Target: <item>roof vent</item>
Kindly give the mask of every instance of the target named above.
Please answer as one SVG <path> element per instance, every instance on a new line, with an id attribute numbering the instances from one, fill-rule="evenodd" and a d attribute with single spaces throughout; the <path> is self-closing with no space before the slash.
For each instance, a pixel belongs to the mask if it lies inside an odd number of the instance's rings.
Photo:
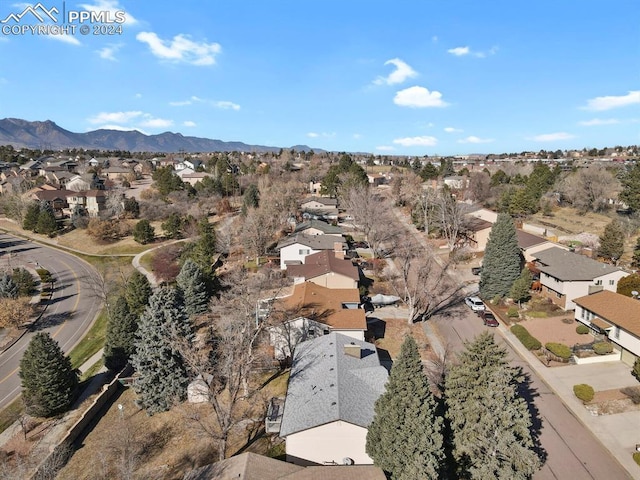
<path id="1" fill-rule="evenodd" d="M 344 457 L 342 461 L 343 465 L 348 465 L 346 466 L 354 465 L 354 463 L 355 463 L 353 459 L 348 457 Z"/>

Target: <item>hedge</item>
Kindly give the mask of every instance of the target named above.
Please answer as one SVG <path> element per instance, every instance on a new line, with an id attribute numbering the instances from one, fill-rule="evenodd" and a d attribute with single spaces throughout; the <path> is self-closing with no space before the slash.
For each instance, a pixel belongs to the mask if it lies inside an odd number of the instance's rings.
<path id="1" fill-rule="evenodd" d="M 513 325 L 510 330 L 520 341 L 528 350 L 537 350 L 541 348 L 541 342 L 534 337 L 521 325 Z"/>
<path id="2" fill-rule="evenodd" d="M 576 327 L 576 332 L 581 335 L 588 334 L 590 330 L 586 325 L 581 324 Z"/>
<path id="3" fill-rule="evenodd" d="M 584 402 L 590 402 L 594 397 L 595 393 L 593 387 L 587 384 L 578 384 L 573 386 L 573 390 L 576 397 Z"/>
<path id="4" fill-rule="evenodd" d="M 640 452 L 636 452 L 633 454 L 633 458 L 635 462 L 639 465 L 640 465 Z"/>
<path id="5" fill-rule="evenodd" d="M 572 352 L 571 348 L 566 345 L 559 343 L 550 342 L 545 344 L 545 348 L 558 357 L 567 360 L 572 357 Z"/>
<path id="6" fill-rule="evenodd" d="M 603 355 L 608 354 L 613 352 L 613 346 L 608 342 L 597 342 L 593 344 L 593 349 L 595 353 L 599 355 Z"/>

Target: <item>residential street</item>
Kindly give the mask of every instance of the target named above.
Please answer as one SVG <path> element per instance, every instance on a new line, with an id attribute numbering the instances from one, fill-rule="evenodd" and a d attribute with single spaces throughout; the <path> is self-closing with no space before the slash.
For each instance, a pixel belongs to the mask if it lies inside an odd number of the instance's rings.
<path id="1" fill-rule="evenodd" d="M 0 355 L 0 409 L 4 408 L 20 394 L 20 380 L 18 376 L 19 362 L 35 330 L 49 332 L 67 354 L 78 343 L 92 323 L 101 307 L 102 301 L 96 290 L 99 276 L 91 266 L 79 258 L 61 251 L 3 233 L 0 233 L 0 244 L 4 252 L 0 260 L 3 266 L 14 268 L 20 266 L 28 267 L 32 270 L 39 267 L 48 269 L 56 281 L 53 295 L 43 314 L 34 327 L 9 348 Z"/>
<path id="2" fill-rule="evenodd" d="M 570 479 L 620 480 L 633 478 L 580 420 L 576 418 L 563 402 L 529 365 L 504 339 L 500 329 L 493 329 L 497 342 L 504 345 L 509 353 L 512 365 L 520 367 L 529 379 L 528 401 L 532 401 L 531 410 L 538 428 L 540 448 L 544 462 L 543 468 L 533 477 L 537 480 Z M 471 340 L 486 328 L 478 316 L 462 303 L 427 321 L 425 331 L 452 352 L 461 351 L 465 341 Z M 422 246 L 427 250 L 428 246 L 422 234 L 416 230 L 398 210 L 394 209 L 397 218 Z M 451 275 L 460 282 L 468 282 L 472 277 L 467 278 L 455 269 Z M 469 285 L 466 292 L 471 293 L 477 289 L 477 285 Z"/>

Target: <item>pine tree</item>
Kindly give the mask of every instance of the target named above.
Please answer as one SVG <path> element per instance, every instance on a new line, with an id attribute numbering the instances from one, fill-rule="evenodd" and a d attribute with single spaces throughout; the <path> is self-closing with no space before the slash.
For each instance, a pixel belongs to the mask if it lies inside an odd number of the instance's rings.
<path id="1" fill-rule="evenodd" d="M 519 303 L 528 300 L 531 296 L 530 292 L 532 281 L 532 276 L 530 271 L 528 268 L 524 268 L 521 273 L 520 277 L 514 282 L 510 290 L 509 297 L 513 299 L 514 301 Z"/>
<path id="2" fill-rule="evenodd" d="M 23 228 L 26 230 L 34 231 L 36 228 L 38 220 L 38 216 L 40 212 L 40 204 L 37 202 L 33 202 L 28 205 L 23 221 Z"/>
<path id="3" fill-rule="evenodd" d="M 23 390 L 22 394 L 27 413 L 37 416 L 47 417 L 63 413 L 71 407 L 78 382 L 77 372 L 72 367 L 69 358 L 65 356 L 57 342 L 50 337 L 48 333 L 39 332 L 35 335 L 30 342 L 20 362 L 20 368 L 19 375 L 22 380 Z"/>
<path id="4" fill-rule="evenodd" d="M 508 214 L 500 213 L 490 232 L 484 255 L 481 278 L 479 284 L 480 297 L 490 301 L 496 297 L 502 298 L 508 295 L 512 285 L 521 274 L 522 255 L 518 245 L 515 227 L 512 219 Z"/>
<path id="5" fill-rule="evenodd" d="M 206 282 L 201 270 L 196 263 L 191 260 L 187 260 L 182 267 L 180 272 L 176 278 L 177 284 L 181 291 L 184 299 L 186 313 L 190 316 L 199 315 L 208 311 L 208 304 L 210 297 L 207 291 Z"/>
<path id="6" fill-rule="evenodd" d="M 622 278 L 618 281 L 617 288 L 617 293 L 630 297 L 634 296 L 631 292 L 640 292 L 640 274 L 635 273 Z"/>
<path id="7" fill-rule="evenodd" d="M 540 468 L 540 461 L 534 450 L 534 442 L 530 430 L 532 422 L 526 401 L 518 395 L 519 370 L 508 365 L 506 350 L 495 343 L 493 336 L 485 331 L 472 342 L 466 344 L 466 349 L 459 356 L 459 363 L 451 367 L 445 382 L 447 417 L 450 421 L 453 438 L 454 456 L 458 463 L 461 478 L 519 480 L 529 479 Z"/>
<path id="8" fill-rule="evenodd" d="M 155 230 L 148 220 L 144 219 L 135 224 L 133 231 L 133 237 L 135 241 L 142 244 L 146 244 L 152 242 L 155 237 Z"/>
<path id="9" fill-rule="evenodd" d="M 260 195 L 258 187 L 254 184 L 250 184 L 245 191 L 243 195 L 243 208 L 258 208 L 259 206 Z"/>
<path id="10" fill-rule="evenodd" d="M 135 343 L 135 352 L 132 357 L 132 363 L 139 376 L 133 388 L 138 395 L 138 404 L 150 414 L 166 411 L 173 405 L 186 397 L 186 389 L 189 381 L 183 358 L 174 346 L 176 339 L 191 339 L 193 335 L 191 326 L 186 315 L 180 294 L 175 288 L 161 287 L 152 295 L 139 323 Z"/>
<path id="11" fill-rule="evenodd" d="M 137 327 L 137 318 L 135 314 L 131 313 L 125 297 L 121 296 L 116 300 L 114 305 L 110 312 L 109 321 L 107 327 L 103 357 L 105 366 L 110 370 L 115 371 L 120 371 L 126 366 L 135 350 L 134 344 Z"/>
<path id="12" fill-rule="evenodd" d="M 5 274 L 0 275 L 0 298 L 12 298 L 14 299 L 18 297 L 19 291 L 18 285 L 14 282 L 11 276 L 5 273 Z"/>
<path id="13" fill-rule="evenodd" d="M 619 195 L 619 199 L 623 201 L 631 210 L 633 212 L 640 210 L 640 163 L 635 162 L 632 168 L 626 172 L 621 180 L 622 190 Z"/>
<path id="14" fill-rule="evenodd" d="M 436 412 L 436 402 L 423 369 L 417 346 L 413 337 L 408 336 L 403 343 L 400 354 L 394 363 L 386 387 L 386 391 L 376 400 L 374 418 L 368 429 L 366 451 L 373 459 L 375 464 L 390 474 L 393 480 L 408 480 L 422 478 L 441 478 L 444 460 L 443 433 L 443 420 Z"/>
<path id="15" fill-rule="evenodd" d="M 57 229 L 57 224 L 54 213 L 50 205 L 44 202 L 40 207 L 40 209 L 37 220 L 35 231 L 42 234 L 49 235 L 53 234 Z"/>
<path id="16" fill-rule="evenodd" d="M 127 282 L 125 288 L 125 295 L 130 311 L 138 317 L 144 310 L 147 305 L 152 292 L 152 288 L 146 276 L 137 270 L 135 270 Z"/>
<path id="17" fill-rule="evenodd" d="M 613 219 L 605 228 L 603 233 L 600 237 L 600 245 L 598 249 L 598 255 L 615 263 L 620 259 L 624 251 L 624 231 L 621 224 L 617 221 Z"/>
<path id="18" fill-rule="evenodd" d="M 632 267 L 637 269 L 640 268 L 640 237 L 636 240 L 636 244 L 634 248 L 633 253 L 631 265 Z"/>

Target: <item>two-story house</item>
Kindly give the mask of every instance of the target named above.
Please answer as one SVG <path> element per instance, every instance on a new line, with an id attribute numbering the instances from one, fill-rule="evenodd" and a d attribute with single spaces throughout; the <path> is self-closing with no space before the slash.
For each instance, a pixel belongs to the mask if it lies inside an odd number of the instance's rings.
<path id="1" fill-rule="evenodd" d="M 287 275 L 294 280 L 294 284 L 301 283 L 307 281 L 327 288 L 346 289 L 358 288 L 358 284 L 360 277 L 360 270 L 349 260 L 344 258 L 342 252 L 337 252 L 325 250 L 317 253 L 306 256 L 302 265 L 288 265 L 286 271 Z"/>
<path id="2" fill-rule="evenodd" d="M 321 251 L 328 250 L 339 252 L 346 250 L 346 243 L 342 236 L 338 237 L 333 235 L 314 235 L 296 234 L 285 238 L 279 242 L 275 249 L 280 251 L 280 265 L 282 270 L 286 269 L 287 265 L 302 264 L 304 259 L 308 255 L 316 253 Z"/>
<path id="3" fill-rule="evenodd" d="M 575 310 L 574 299 L 584 296 L 599 290 L 607 290 L 616 292 L 618 281 L 628 275 L 621 269 L 612 265 L 599 262 L 582 255 L 571 252 L 559 247 L 553 247 L 533 253 L 534 263 L 540 273 L 540 281 L 543 295 L 547 296 L 556 304 L 565 310 Z"/>

